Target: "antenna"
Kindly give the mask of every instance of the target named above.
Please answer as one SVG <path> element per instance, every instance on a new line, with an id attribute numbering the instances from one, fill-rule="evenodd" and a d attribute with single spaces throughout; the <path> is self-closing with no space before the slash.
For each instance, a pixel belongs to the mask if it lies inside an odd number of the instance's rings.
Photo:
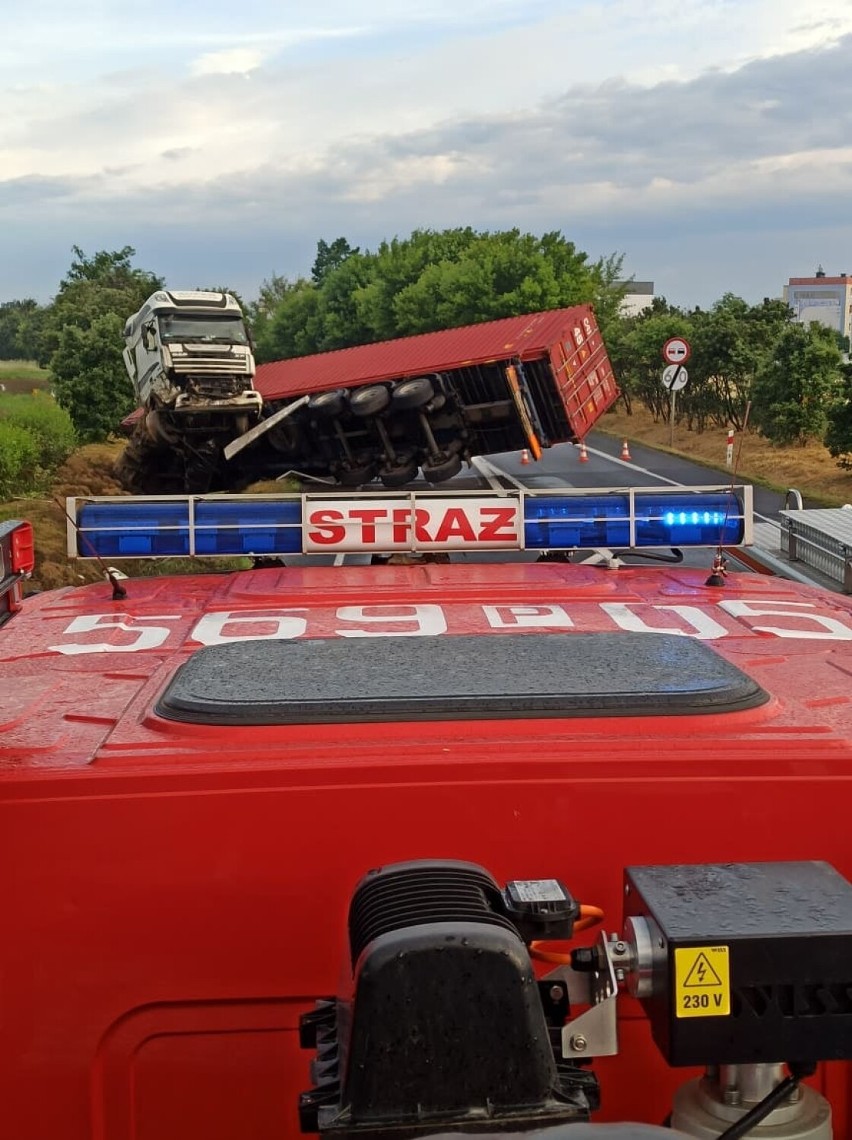
<path id="1" fill-rule="evenodd" d="M 728 517 L 728 507 L 720 531 L 720 536 L 710 575 L 704 584 L 709 587 L 720 587 L 724 586 L 727 573 L 727 559 L 723 553 L 722 541 Z M 729 492 L 729 502 L 733 495 L 743 446 L 751 408 L 751 399 L 746 406 L 736 456 L 734 461 Z"/>
<path id="2" fill-rule="evenodd" d="M 77 521 L 70 515 L 60 499 L 54 496 L 54 500 L 70 524 L 73 526 L 79 540 L 83 541 L 103 571 L 105 576 L 112 586 L 112 600 L 121 600 L 127 597 L 127 591 L 121 584 L 118 573 L 114 568 L 107 566 L 88 537 L 82 530 Z"/>

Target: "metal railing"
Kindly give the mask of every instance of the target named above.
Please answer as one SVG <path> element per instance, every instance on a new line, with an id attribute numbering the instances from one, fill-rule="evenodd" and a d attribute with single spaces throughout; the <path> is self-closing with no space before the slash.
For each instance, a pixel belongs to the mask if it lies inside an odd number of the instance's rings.
<path id="1" fill-rule="evenodd" d="M 791 561 L 800 561 L 840 584 L 845 593 L 852 593 L 852 507 L 810 510 L 803 510 L 801 494 L 792 488 L 787 493 L 785 508 L 781 513 L 783 520 L 781 535 L 781 548 Z"/>

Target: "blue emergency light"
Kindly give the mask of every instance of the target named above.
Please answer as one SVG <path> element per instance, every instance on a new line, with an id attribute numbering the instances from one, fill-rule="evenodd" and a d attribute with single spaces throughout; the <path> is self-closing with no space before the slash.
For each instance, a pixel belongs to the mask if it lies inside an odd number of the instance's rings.
<path id="1" fill-rule="evenodd" d="M 524 550 L 610 549 L 697 546 L 734 546 L 749 540 L 750 488 L 712 488 L 682 490 L 575 491 L 564 489 L 486 494 L 467 492 L 332 493 L 273 496 L 180 496 L 151 499 L 91 499 L 70 501 L 69 554 L 87 559 L 295 555 L 320 548 L 310 543 L 317 516 L 330 527 L 319 534 L 334 536 L 335 526 L 326 520 L 343 516 L 347 539 L 328 553 L 351 550 L 495 549 L 495 543 L 479 542 L 480 531 L 465 539 L 465 515 L 514 514 L 514 530 L 500 523 L 498 548 Z M 424 542 L 422 530 L 404 521 L 439 511 L 456 516 L 444 532 L 455 537 Z M 383 510 L 397 520 L 396 529 L 363 530 L 350 544 L 352 516 Z"/>
<path id="2" fill-rule="evenodd" d="M 744 514 L 741 502 L 730 492 L 715 493 L 649 492 L 645 493 L 527 499 L 524 504 L 525 548 L 532 549 L 615 548 L 738 545 L 744 538 Z"/>

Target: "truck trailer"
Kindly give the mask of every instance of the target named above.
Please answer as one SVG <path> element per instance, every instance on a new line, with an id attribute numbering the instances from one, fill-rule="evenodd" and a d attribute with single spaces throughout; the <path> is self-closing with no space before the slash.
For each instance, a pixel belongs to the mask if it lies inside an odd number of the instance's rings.
<path id="1" fill-rule="evenodd" d="M 497 491 L 396 491 L 69 500 L 71 551 L 101 564 L 110 580 L 24 597 L 33 533 L 23 521 L 0 528 L 0 852 L 6 867 L 0 964 L 2 1134 L 16 1140 L 291 1140 L 303 1135 L 388 1140 L 471 1134 L 558 1140 L 636 1140 L 658 1136 L 823 1140 L 852 1138 L 852 848 L 848 834 L 852 770 L 852 598 L 725 565 L 751 537 L 750 487 Z M 185 577 L 120 578 L 122 558 L 285 555 L 289 564 Z"/>
<path id="2" fill-rule="evenodd" d="M 139 420 L 125 456 L 119 463 L 119 475 L 128 490 L 143 493 L 240 489 L 257 480 L 289 473 L 346 486 L 364 486 L 378 479 L 388 488 L 404 487 L 421 473 L 433 485 L 452 479 L 472 457 L 525 448 L 534 460 L 553 444 L 581 440 L 618 397 L 618 390 L 592 307 L 577 306 L 261 365 L 257 370 L 255 394 L 263 397 L 262 417 L 239 436 L 236 430 L 207 439 L 195 432 L 176 433 L 177 417 L 169 422 L 170 441 L 159 432 L 160 420 Z"/>

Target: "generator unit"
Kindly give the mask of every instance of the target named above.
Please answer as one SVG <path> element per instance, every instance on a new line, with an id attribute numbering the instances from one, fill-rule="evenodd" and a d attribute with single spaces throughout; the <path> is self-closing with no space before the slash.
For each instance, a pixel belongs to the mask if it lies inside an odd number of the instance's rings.
<path id="1" fill-rule="evenodd" d="M 733 1140 L 748 1133 L 794 1140 L 830 1140 L 829 1102 L 801 1082 L 821 1060 L 852 1058 L 852 886 L 827 864 L 815 862 L 637 867 L 626 870 L 624 929 L 565 955 L 547 948 L 548 942 L 568 942 L 589 923 L 589 913 L 557 878 L 499 884 L 484 869 L 473 864 L 440 861 L 398 864 L 367 873 L 350 902 L 346 987 L 301 1019 L 301 1044 L 314 1050 L 313 1087 L 300 1098 L 302 1131 L 331 1136 L 400 1140 L 444 1132 L 489 1133 L 546 1129 L 549 1138 L 583 1134 L 572 1127 L 590 1120 L 605 1094 L 591 1068 L 592 1058 L 617 1052 L 616 1004 L 620 991 L 639 999 L 648 1014 L 655 1042 L 671 1066 L 705 1066 L 705 1077 L 684 1083 L 675 1096 L 670 1126 L 686 1135 Z M 537 960 L 556 964 L 556 969 L 535 969 Z"/>

